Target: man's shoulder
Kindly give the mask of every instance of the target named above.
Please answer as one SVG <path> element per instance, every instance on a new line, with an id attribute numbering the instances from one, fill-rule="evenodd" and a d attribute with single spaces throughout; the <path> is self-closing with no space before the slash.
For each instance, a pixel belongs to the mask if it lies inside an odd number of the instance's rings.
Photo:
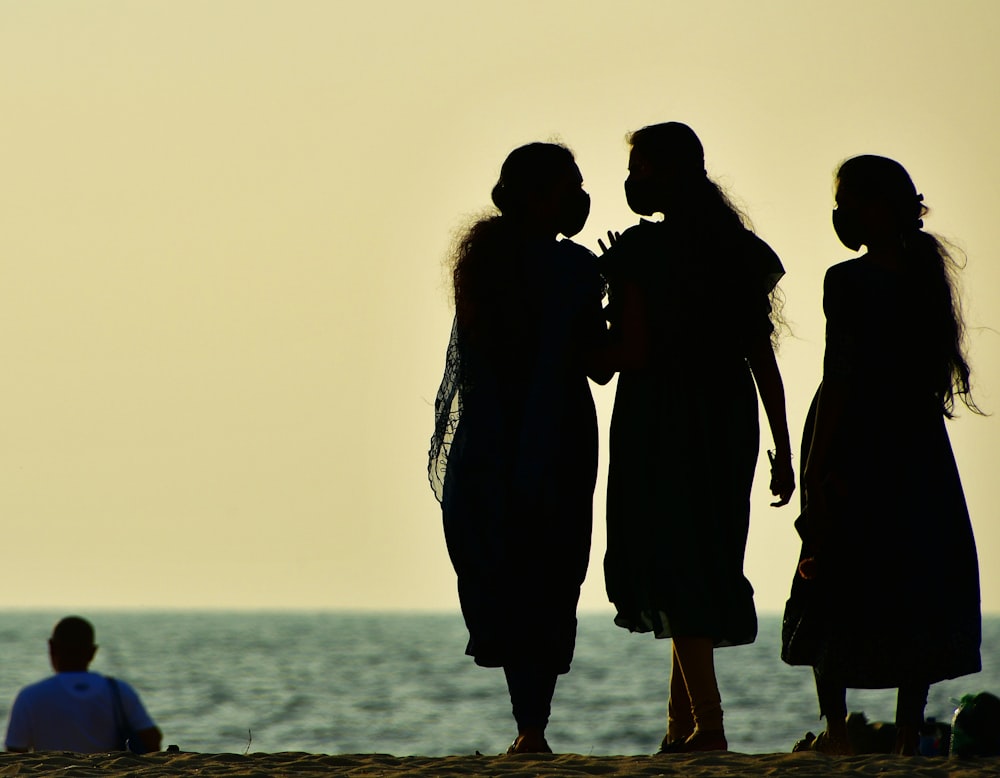
<path id="1" fill-rule="evenodd" d="M 99 674 L 87 672 L 77 673 L 58 673 L 23 687 L 18 695 L 28 699 L 67 694 L 75 696 L 91 696 L 101 692 L 107 685 L 106 679 Z"/>
<path id="2" fill-rule="evenodd" d="M 22 687 L 18 693 L 18 697 L 32 697 L 40 694 L 44 694 L 49 690 L 57 687 L 58 683 L 57 675 L 52 675 Z"/>
<path id="3" fill-rule="evenodd" d="M 138 691 L 129 682 L 119 677 L 106 676 L 105 679 L 107 683 L 117 686 L 119 693 L 132 695 L 138 698 Z"/>

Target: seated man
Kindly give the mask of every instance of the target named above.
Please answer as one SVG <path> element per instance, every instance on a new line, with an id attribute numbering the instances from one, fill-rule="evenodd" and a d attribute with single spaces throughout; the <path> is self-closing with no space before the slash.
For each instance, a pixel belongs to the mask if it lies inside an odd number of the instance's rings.
<path id="1" fill-rule="evenodd" d="M 131 686 L 119 679 L 113 682 L 104 676 L 89 672 L 88 668 L 97 650 L 92 624 L 81 618 L 70 615 L 57 624 L 49 641 L 50 660 L 56 675 L 21 689 L 13 703 L 6 739 L 6 749 L 13 752 L 42 751 L 70 751 L 82 753 L 97 753 L 124 749 L 122 726 L 133 731 L 132 750 L 142 752 L 159 751 L 162 735 L 144 708 L 137 694 Z"/>

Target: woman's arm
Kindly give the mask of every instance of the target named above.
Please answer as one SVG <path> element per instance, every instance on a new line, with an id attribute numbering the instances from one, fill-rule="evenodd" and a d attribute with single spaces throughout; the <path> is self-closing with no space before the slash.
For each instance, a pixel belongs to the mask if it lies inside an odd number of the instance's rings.
<path id="1" fill-rule="evenodd" d="M 835 471 L 831 470 L 831 454 L 839 426 L 843 423 L 847 396 L 846 386 L 841 376 L 837 375 L 824 376 L 816 397 L 813 432 L 806 451 L 803 478 L 807 523 L 804 525 L 809 533 L 810 542 L 816 550 L 822 548 L 835 530 L 831 502 L 839 499 L 844 491 Z"/>
<path id="2" fill-rule="evenodd" d="M 782 506 L 788 503 L 795 489 L 794 471 L 791 462 L 791 452 L 785 405 L 785 395 L 782 380 L 769 337 L 764 335 L 759 335 L 751 342 L 748 357 L 748 361 L 762 401 L 769 425 L 776 452 L 772 467 L 770 490 L 779 499 L 773 506 Z"/>
<path id="3" fill-rule="evenodd" d="M 846 401 L 846 388 L 839 375 L 827 375 L 820 386 L 817 398 L 813 432 L 807 453 L 803 476 L 806 493 L 819 494 L 822 485 L 829 475 L 829 455 L 838 426 L 842 423 Z"/>
<path id="4" fill-rule="evenodd" d="M 592 369 L 600 375 L 607 375 L 606 383 L 615 372 L 630 369 L 638 369 L 646 366 L 649 356 L 649 338 L 644 298 L 638 285 L 630 280 L 622 283 L 616 291 L 616 304 L 620 309 L 620 316 L 616 324 L 612 325 L 609 340 L 602 346 L 591 352 L 588 362 L 588 375 Z"/>
<path id="5" fill-rule="evenodd" d="M 838 500 L 842 495 L 843 489 L 836 471 L 839 467 L 834 455 L 838 437 L 846 416 L 857 338 L 849 311 L 845 303 L 851 296 L 843 271 L 836 266 L 828 271 L 824 280 L 824 293 L 823 304 L 826 321 L 823 379 L 816 397 L 812 436 L 804 453 L 803 485 L 809 521 L 819 542 L 832 531 L 830 502 Z"/>
<path id="6" fill-rule="evenodd" d="M 591 380 L 600 385 L 606 385 L 614 375 L 616 371 L 606 356 L 612 336 L 608 329 L 605 313 L 605 309 L 598 305 L 593 330 L 600 335 L 592 340 L 593 345 L 584 353 L 584 366 L 586 374 Z"/>

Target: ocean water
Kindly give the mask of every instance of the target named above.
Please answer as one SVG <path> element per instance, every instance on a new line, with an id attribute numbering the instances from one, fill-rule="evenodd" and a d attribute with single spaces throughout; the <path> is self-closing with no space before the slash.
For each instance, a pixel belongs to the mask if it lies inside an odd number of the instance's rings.
<path id="1" fill-rule="evenodd" d="M 100 649 L 91 669 L 127 679 L 136 686 L 168 743 L 189 751 L 246 753 L 250 752 L 381 753 L 431 756 L 503 751 L 515 733 L 501 670 L 478 668 L 464 653 L 466 634 L 459 614 L 331 613 L 98 612 L 88 615 L 95 624 Z M 556 751 L 598 755 L 641 754 L 655 750 L 664 731 L 670 642 L 628 633 L 612 624 L 610 614 L 581 614 L 574 669 L 559 680 L 547 737 Z M 787 752 L 806 730 L 821 730 L 810 670 L 786 666 L 779 660 L 780 617 L 763 615 L 756 644 L 715 652 L 730 748 L 745 753 Z M 19 687 L 49 674 L 46 640 L 59 614 L 38 612 L 0 612 L 0 712 L 5 728 L 11 702 Z M 926 714 L 950 721 L 958 696 L 987 689 L 1000 694 L 1000 616 L 984 619 L 983 672 L 933 686 Z M 871 720 L 891 720 L 895 706 L 893 691 L 849 691 L 849 709 L 865 711 Z"/>

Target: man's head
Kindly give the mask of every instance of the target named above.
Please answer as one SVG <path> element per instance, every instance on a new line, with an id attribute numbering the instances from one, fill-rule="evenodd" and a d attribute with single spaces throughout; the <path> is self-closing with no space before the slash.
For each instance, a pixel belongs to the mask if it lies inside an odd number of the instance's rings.
<path id="1" fill-rule="evenodd" d="M 56 672 L 79 672 L 86 671 L 96 652 L 97 648 L 94 642 L 94 627 L 86 620 L 77 616 L 67 616 L 57 623 L 49 640 L 49 650 L 51 663 Z"/>

